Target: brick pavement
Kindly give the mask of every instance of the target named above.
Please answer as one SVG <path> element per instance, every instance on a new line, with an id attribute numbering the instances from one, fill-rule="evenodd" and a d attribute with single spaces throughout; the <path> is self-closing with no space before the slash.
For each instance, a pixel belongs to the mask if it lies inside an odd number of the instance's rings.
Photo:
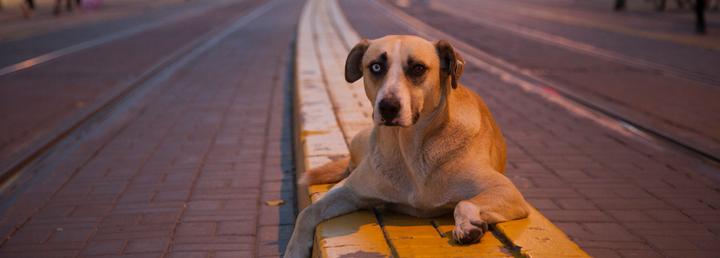
<path id="1" fill-rule="evenodd" d="M 472 65 L 468 65 L 462 79 L 465 84 L 482 95 L 501 127 L 507 140 L 509 156 L 507 173 L 531 203 L 563 230 L 585 250 L 598 257 L 713 257 L 720 248 L 720 169 L 666 147 L 609 129 L 526 91 Z M 354 1 L 339 1 L 351 24 L 361 35 L 373 37 L 388 33 L 409 33 L 409 31 L 368 4 Z"/>
<path id="2" fill-rule="evenodd" d="M 283 2 L 230 36 L 164 81 L 128 107 L 128 111 L 113 115 L 73 145 L 51 156 L 34 172 L 38 174 L 23 187 L 3 196 L 3 214 L 0 226 L 4 239 L 0 248 L 0 256 L 7 257 L 251 257 L 278 256 L 289 234 L 295 213 L 288 89 L 289 50 L 301 2 Z M 286 204 L 278 206 L 265 205 L 266 200 L 284 199 Z"/>
<path id="3" fill-rule="evenodd" d="M 252 7 L 257 5 L 259 1 L 241 1 L 195 15 L 124 38 L 66 56 L 31 68 L 0 76 L 0 118 L 5 122 L 0 125 L 0 165 L 6 170 L 7 161 L 18 159 L 29 149 L 37 148 L 38 143 L 44 144 L 49 136 L 76 122 L 122 92 L 134 86 L 135 81 L 145 72 L 154 68 L 179 51 L 186 51 L 184 48 L 194 43 L 204 35 L 244 13 Z M 34 47 L 45 49 L 42 43 L 34 42 L 27 42 L 26 48 L 14 46 L 2 49 L 3 53 L 23 52 Z M 53 39 L 45 39 L 51 43 Z"/>

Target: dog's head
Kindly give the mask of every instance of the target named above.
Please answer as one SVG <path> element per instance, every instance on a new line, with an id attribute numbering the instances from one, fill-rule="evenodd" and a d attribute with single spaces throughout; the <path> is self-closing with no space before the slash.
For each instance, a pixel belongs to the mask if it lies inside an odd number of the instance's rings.
<path id="1" fill-rule="evenodd" d="M 433 110 L 440 102 L 442 95 L 446 92 L 457 87 L 458 81 L 463 69 L 463 60 L 450 44 L 443 40 L 433 43 L 417 36 L 399 36 L 394 35 L 372 40 L 363 40 L 352 48 L 348 55 L 345 66 L 345 80 L 352 83 L 363 77 L 366 95 L 373 105 L 373 120 L 379 125 L 408 127 L 416 123 L 421 116 Z"/>

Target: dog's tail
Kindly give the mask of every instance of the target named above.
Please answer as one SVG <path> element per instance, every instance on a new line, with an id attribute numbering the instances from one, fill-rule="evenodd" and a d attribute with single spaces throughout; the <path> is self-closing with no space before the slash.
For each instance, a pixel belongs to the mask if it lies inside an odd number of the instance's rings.
<path id="1" fill-rule="evenodd" d="M 325 164 L 319 167 L 306 171 L 300 178 L 298 182 L 301 185 L 326 184 L 329 183 L 335 183 L 340 181 L 349 175 L 350 171 L 349 162 L 350 164 L 350 157 L 345 157 Z"/>

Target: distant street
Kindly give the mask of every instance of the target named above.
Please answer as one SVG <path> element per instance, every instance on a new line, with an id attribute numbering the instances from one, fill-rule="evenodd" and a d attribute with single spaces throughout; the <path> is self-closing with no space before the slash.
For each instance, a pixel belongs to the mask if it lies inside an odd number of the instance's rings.
<path id="1" fill-rule="evenodd" d="M 105 0 L 103 8 L 51 15 L 51 1 L 36 1 L 43 5 L 28 19 L 21 17 L 18 1 L 4 1 L 0 19 L 0 257 L 278 257 L 284 249 L 296 215 L 293 133 L 294 51 L 298 20 L 305 1 L 279 0 L 167 0 L 147 2 L 136 0 Z M 389 34 L 415 34 L 432 39 L 446 39 L 458 48 L 467 62 L 462 82 L 485 99 L 508 141 L 508 176 L 531 203 L 594 257 L 712 257 L 720 250 L 720 11 L 707 11 L 707 35 L 695 35 L 693 12 L 670 4 L 665 12 L 657 12 L 649 1 L 629 1 L 626 11 L 613 12 L 611 0 L 527 0 L 507 1 L 473 0 L 369 1 L 337 0 L 348 22 L 363 37 L 374 38 Z"/>

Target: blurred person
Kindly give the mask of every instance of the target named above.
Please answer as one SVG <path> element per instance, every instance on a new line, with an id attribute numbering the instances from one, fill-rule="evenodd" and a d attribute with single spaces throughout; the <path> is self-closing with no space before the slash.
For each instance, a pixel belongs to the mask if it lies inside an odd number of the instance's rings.
<path id="1" fill-rule="evenodd" d="M 705 17 L 706 1 L 704 0 L 696 0 L 695 6 L 696 22 L 696 33 L 701 34 L 705 34 L 706 32 L 706 24 Z"/>
<path id="2" fill-rule="evenodd" d="M 68 12 L 72 12 L 73 10 L 73 2 L 75 2 L 75 6 L 81 6 L 82 2 L 81 0 L 60 0 L 56 0 L 54 5 L 53 12 L 55 15 L 59 15 L 62 11 L 62 2 L 64 1 L 65 3 L 66 11 Z"/>
<path id="3" fill-rule="evenodd" d="M 35 4 L 34 0 L 25 0 L 21 6 L 21 9 L 24 17 L 26 18 L 30 18 L 32 15 L 35 9 Z"/>

